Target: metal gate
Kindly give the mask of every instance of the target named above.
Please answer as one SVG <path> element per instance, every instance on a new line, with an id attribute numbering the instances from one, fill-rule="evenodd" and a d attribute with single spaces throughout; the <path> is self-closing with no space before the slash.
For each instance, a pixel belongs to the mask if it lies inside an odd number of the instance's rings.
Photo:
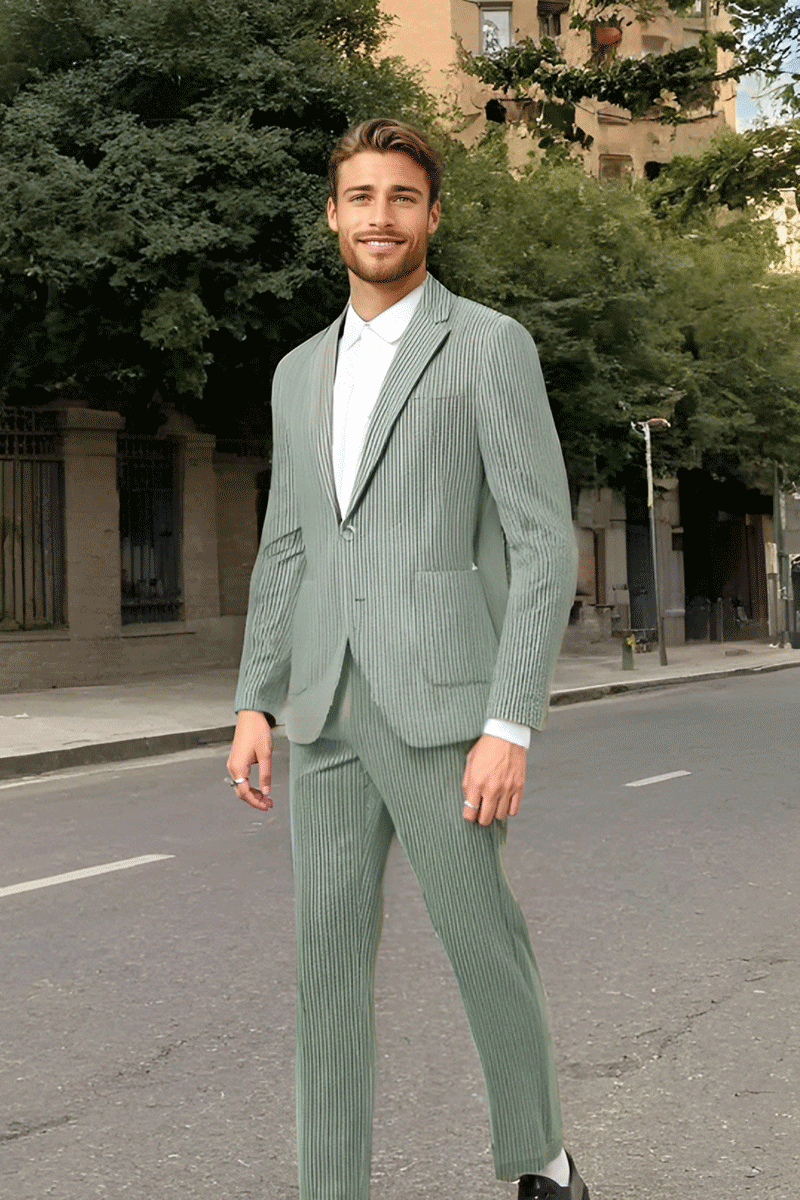
<path id="1" fill-rule="evenodd" d="M 64 624 L 65 563 L 64 546 L 64 491 L 63 468 L 53 414 L 26 408 L 13 407 L 0 410 L 0 632 L 58 627 Z"/>
<path id="2" fill-rule="evenodd" d="M 180 620 L 182 612 L 177 512 L 175 446 L 170 440 L 138 435 L 120 434 L 118 438 L 118 483 L 120 508 L 121 585 L 122 589 L 121 624 L 145 623 Z"/>

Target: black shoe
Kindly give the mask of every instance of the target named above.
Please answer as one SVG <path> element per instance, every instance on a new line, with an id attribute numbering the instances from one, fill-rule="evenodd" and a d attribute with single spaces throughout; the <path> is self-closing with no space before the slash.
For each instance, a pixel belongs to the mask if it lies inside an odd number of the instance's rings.
<path id="1" fill-rule="evenodd" d="M 590 1200 L 588 1189 L 581 1178 L 570 1155 L 567 1153 L 570 1169 L 570 1178 L 567 1186 L 561 1187 L 554 1181 L 542 1175 L 525 1175 L 520 1178 L 518 1190 L 518 1200 Z"/>

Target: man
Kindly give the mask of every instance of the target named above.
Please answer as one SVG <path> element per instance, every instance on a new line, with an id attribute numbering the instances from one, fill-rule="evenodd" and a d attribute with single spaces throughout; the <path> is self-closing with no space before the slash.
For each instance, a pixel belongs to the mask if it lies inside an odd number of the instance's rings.
<path id="1" fill-rule="evenodd" d="M 275 374 L 273 479 L 260 552 L 254 572 L 236 708 L 239 716 L 228 768 L 238 796 L 257 808 L 270 809 L 270 713 L 284 709 L 288 737 L 298 940 L 297 1077 L 300 1200 L 368 1200 L 374 1061 L 373 974 L 380 927 L 381 881 L 391 838 L 395 832 L 417 876 L 429 914 L 454 968 L 487 1083 L 496 1175 L 519 1183 L 519 1198 L 588 1200 L 588 1192 L 563 1146 L 557 1087 L 542 988 L 522 915 L 509 890 L 499 861 L 506 820 L 520 809 L 529 732 L 545 721 L 550 676 L 574 593 L 575 551 L 564 470 L 533 342 L 514 320 L 451 294 L 426 273 L 427 242 L 439 223 L 441 162 L 424 137 L 406 125 L 378 118 L 344 136 L 331 156 L 328 219 L 348 271 L 352 295 L 344 317 L 285 357 Z M 249 784 L 250 767 L 258 763 L 258 788 Z"/>

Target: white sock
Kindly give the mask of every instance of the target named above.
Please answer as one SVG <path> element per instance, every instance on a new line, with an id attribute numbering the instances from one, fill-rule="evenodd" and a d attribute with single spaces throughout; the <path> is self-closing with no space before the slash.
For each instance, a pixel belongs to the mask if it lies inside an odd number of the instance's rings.
<path id="1" fill-rule="evenodd" d="M 568 1186 L 570 1179 L 570 1167 L 565 1150 L 562 1148 L 561 1152 L 556 1158 L 537 1173 L 553 1180 L 561 1187 Z"/>

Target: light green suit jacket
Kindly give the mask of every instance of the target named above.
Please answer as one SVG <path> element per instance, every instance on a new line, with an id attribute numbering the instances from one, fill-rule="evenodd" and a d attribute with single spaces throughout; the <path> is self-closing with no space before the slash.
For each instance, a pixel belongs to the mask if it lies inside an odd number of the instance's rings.
<path id="1" fill-rule="evenodd" d="M 420 302 L 398 348 L 374 408 L 348 509 L 338 511 L 332 459 L 332 403 L 340 320 L 294 350 L 278 365 L 273 386 L 273 475 L 261 546 L 253 573 L 236 708 L 283 713 L 289 739 L 308 743 L 320 735 L 338 682 L 348 642 L 376 702 L 405 742 L 418 747 L 475 739 L 489 716 L 540 728 L 546 716 L 550 681 L 574 594 L 576 555 L 564 466 L 533 341 L 523 327 L 509 317 L 454 295 L 429 276 Z"/>

